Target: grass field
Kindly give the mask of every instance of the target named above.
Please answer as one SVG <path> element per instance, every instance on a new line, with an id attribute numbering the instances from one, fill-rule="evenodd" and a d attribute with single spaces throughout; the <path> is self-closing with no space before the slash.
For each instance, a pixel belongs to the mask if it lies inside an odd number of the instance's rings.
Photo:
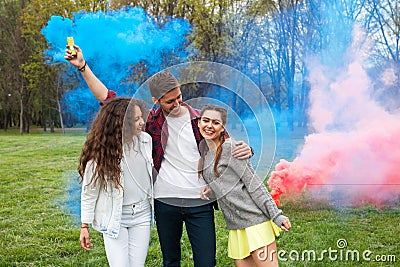
<path id="1" fill-rule="evenodd" d="M 0 133 L 0 265 L 1 266 L 107 266 L 101 235 L 91 229 L 92 240 L 95 246 L 90 252 L 82 251 L 79 242 L 79 221 L 67 207 L 70 186 L 75 183 L 77 162 L 85 137 L 84 133 L 51 134 L 39 132 L 21 135 L 12 131 Z M 400 266 L 400 246 L 398 241 L 400 234 L 400 208 L 397 204 L 383 209 L 367 206 L 355 208 L 333 207 L 325 203 L 318 203 L 305 196 L 291 201 L 284 201 L 282 207 L 286 215 L 290 216 L 293 228 L 289 233 L 284 233 L 277 241 L 280 258 L 280 266 Z M 232 262 L 226 255 L 227 232 L 221 213 L 216 211 L 217 239 L 217 260 L 220 267 L 233 266 Z M 161 266 L 161 255 L 155 229 L 153 231 L 146 266 Z M 185 234 L 182 244 L 182 266 L 192 266 L 190 245 Z"/>

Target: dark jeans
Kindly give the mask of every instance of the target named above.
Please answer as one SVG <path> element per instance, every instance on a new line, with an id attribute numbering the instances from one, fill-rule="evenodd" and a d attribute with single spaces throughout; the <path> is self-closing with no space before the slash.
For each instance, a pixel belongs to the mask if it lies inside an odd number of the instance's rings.
<path id="1" fill-rule="evenodd" d="M 194 263 L 194 267 L 214 267 L 216 263 L 216 241 L 215 234 L 214 213 L 212 204 L 208 204 L 200 206 L 187 206 L 186 200 L 182 199 L 176 200 L 172 205 L 170 201 L 159 200 L 155 199 L 155 214 L 157 229 L 163 257 L 163 267 L 176 267 L 180 266 L 181 254 L 181 241 L 183 226 L 183 222 L 185 222 L 186 229 L 192 248 Z"/>

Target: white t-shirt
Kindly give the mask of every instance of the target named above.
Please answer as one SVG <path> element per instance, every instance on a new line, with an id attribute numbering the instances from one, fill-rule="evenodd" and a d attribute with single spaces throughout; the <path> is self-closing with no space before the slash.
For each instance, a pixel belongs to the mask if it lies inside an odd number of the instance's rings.
<path id="1" fill-rule="evenodd" d="M 201 178 L 199 181 L 197 172 L 198 168 L 198 163 L 200 156 L 191 124 L 190 115 L 186 109 L 185 115 L 178 117 L 167 117 L 168 132 L 169 134 L 164 153 L 164 158 L 162 162 L 161 167 L 154 186 L 154 192 L 155 198 L 200 198 L 200 188 L 206 184 Z"/>
<path id="2" fill-rule="evenodd" d="M 122 174 L 124 178 L 124 192 L 123 205 L 126 205 L 140 202 L 149 197 L 148 194 L 151 190 L 151 180 L 148 173 L 145 159 L 142 154 L 140 150 L 138 137 L 136 135 L 134 138 L 134 144 L 128 151 L 128 148 L 124 154 L 124 157 L 121 163 Z"/>

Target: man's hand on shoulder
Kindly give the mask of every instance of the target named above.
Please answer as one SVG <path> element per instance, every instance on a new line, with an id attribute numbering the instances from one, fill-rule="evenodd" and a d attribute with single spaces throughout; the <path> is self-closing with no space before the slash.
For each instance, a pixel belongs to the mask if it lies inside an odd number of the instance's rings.
<path id="1" fill-rule="evenodd" d="M 253 151 L 249 145 L 242 141 L 238 141 L 232 151 L 232 156 L 238 159 L 247 159 L 253 156 Z"/>

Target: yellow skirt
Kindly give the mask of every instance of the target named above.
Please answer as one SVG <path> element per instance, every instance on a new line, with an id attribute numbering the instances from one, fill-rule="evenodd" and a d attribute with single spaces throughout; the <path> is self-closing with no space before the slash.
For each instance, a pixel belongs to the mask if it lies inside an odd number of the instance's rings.
<path id="1" fill-rule="evenodd" d="M 251 252 L 268 245 L 275 241 L 275 236 L 279 236 L 281 229 L 274 223 L 270 220 L 257 225 L 251 226 L 243 229 L 231 230 L 229 231 L 228 248 L 228 256 L 233 259 L 243 259 L 249 256 Z"/>

